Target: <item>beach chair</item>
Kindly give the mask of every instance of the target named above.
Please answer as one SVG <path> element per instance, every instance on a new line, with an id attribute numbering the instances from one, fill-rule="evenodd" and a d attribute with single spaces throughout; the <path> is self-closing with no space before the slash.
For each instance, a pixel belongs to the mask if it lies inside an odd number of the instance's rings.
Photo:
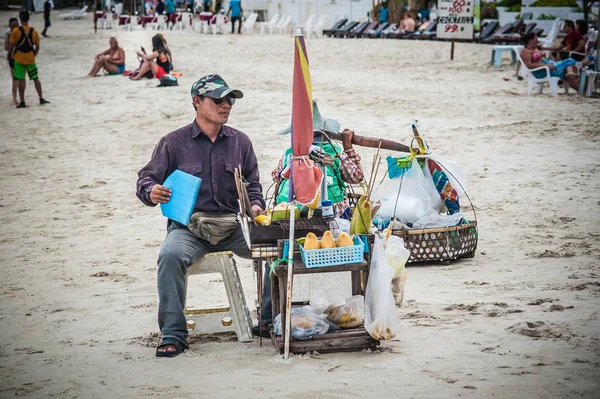
<path id="1" fill-rule="evenodd" d="M 581 70 L 583 64 L 583 60 L 587 57 L 591 56 L 596 50 L 595 43 L 598 38 L 598 32 L 590 28 L 588 39 L 584 47 L 584 52 L 577 52 L 573 51 L 569 52 L 569 56 L 571 59 L 575 55 L 582 56 L 582 61 L 576 61 L 576 66 L 578 70 Z"/>
<path id="2" fill-rule="evenodd" d="M 484 43 L 497 44 L 504 44 L 517 41 L 518 42 L 521 36 L 518 32 L 525 28 L 525 24 L 522 20 L 518 20 L 502 27 L 486 40 L 483 40 Z"/>
<path id="3" fill-rule="evenodd" d="M 487 21 L 483 26 L 480 32 L 474 34 L 474 38 L 481 41 L 488 38 L 495 32 L 499 25 L 499 21 Z"/>
<path id="4" fill-rule="evenodd" d="M 102 19 L 102 29 L 114 29 L 117 25 L 118 27 L 118 18 L 110 11 L 106 13 Z"/>
<path id="5" fill-rule="evenodd" d="M 365 34 L 370 31 L 376 28 L 379 24 L 379 22 L 374 21 L 372 22 L 368 22 L 366 26 L 364 26 L 362 30 L 359 30 L 358 28 L 353 31 L 349 32 L 348 36 L 346 37 L 357 38 L 362 38 L 363 34 Z"/>
<path id="6" fill-rule="evenodd" d="M 528 92 L 529 96 L 533 92 L 533 87 L 537 85 L 537 93 L 541 95 L 544 83 L 548 83 L 552 96 L 556 96 L 558 93 L 558 83 L 560 79 L 559 77 L 551 77 L 549 68 L 546 66 L 536 68 L 530 70 L 523 61 L 521 56 L 521 52 L 525 46 L 520 45 L 518 46 L 514 46 L 514 52 L 516 55 L 517 59 L 521 66 L 521 76 L 526 76 L 528 80 Z M 547 75 L 543 78 L 536 78 L 533 74 L 534 71 L 538 71 L 540 70 L 545 70 Z M 564 84 L 565 93 L 568 93 L 568 84 Z"/>
<path id="7" fill-rule="evenodd" d="M 388 27 L 383 30 L 382 31 L 380 37 L 383 38 L 389 38 L 390 34 L 391 34 L 398 29 L 398 25 L 397 23 L 393 23 L 389 25 L 388 26 Z"/>
<path id="8" fill-rule="evenodd" d="M 541 38 L 540 37 L 539 42 L 542 47 L 552 47 L 560 31 L 561 25 L 561 21 L 558 17 L 553 23 L 553 24 L 548 34 L 545 38 Z"/>
<path id="9" fill-rule="evenodd" d="M 253 12 L 247 17 L 242 26 L 242 30 L 243 32 L 248 34 L 253 33 L 255 24 L 258 17 L 257 13 Z"/>
<path id="10" fill-rule="evenodd" d="M 430 39 L 434 38 L 437 34 L 437 21 L 427 21 L 420 26 L 416 31 L 411 34 L 406 35 L 401 38 L 408 39 Z M 423 25 L 428 24 L 425 26 Z"/>
<path id="11" fill-rule="evenodd" d="M 375 29 L 372 29 L 363 34 L 362 37 L 371 38 L 377 38 L 381 37 L 382 32 L 391 24 L 385 22 L 384 23 L 380 23 Z"/>
<path id="12" fill-rule="evenodd" d="M 217 14 L 215 17 L 215 23 L 211 25 L 213 35 L 215 35 L 219 32 L 225 36 L 228 32 L 226 20 L 226 16 L 222 14 Z"/>
<path id="13" fill-rule="evenodd" d="M 351 21 L 345 24 L 341 28 L 334 30 L 332 34 L 331 33 L 331 37 L 344 37 L 344 36 L 358 25 L 361 24 L 357 21 Z"/>
<path id="14" fill-rule="evenodd" d="M 191 13 L 187 12 L 179 13 L 176 23 L 177 28 L 182 31 L 185 30 L 191 30 L 192 28 L 192 19 L 193 15 Z"/>
<path id="15" fill-rule="evenodd" d="M 345 29 L 339 32 L 335 33 L 335 37 L 342 38 L 348 37 L 351 33 L 357 30 L 361 31 L 362 32 L 369 24 L 368 20 L 367 21 L 356 24 L 352 29 Z"/>
<path id="16" fill-rule="evenodd" d="M 335 31 L 342 28 L 348 21 L 349 20 L 345 18 L 336 22 L 330 29 L 322 31 L 322 35 L 326 36 L 331 37 Z"/>
<path id="17" fill-rule="evenodd" d="M 292 15 L 290 14 L 283 18 L 279 24 L 277 25 L 276 30 L 277 33 L 283 35 L 287 33 L 288 28 L 290 28 L 291 24 Z"/>
<path id="18" fill-rule="evenodd" d="M 88 8 L 88 6 L 86 5 L 79 10 L 74 10 L 70 12 L 66 13 L 62 13 L 58 15 L 59 20 L 60 19 L 66 20 L 73 19 L 83 19 L 87 17 L 87 13 L 86 12 Z"/>
<path id="19" fill-rule="evenodd" d="M 316 17 L 315 14 L 312 14 L 308 16 L 306 21 L 302 24 L 298 24 L 294 25 L 292 30 L 291 31 L 293 35 L 295 33 L 297 29 L 301 29 L 306 37 L 306 31 L 312 29 L 313 21 Z"/>
<path id="20" fill-rule="evenodd" d="M 327 19 L 327 14 L 323 14 L 318 20 L 311 28 L 310 30 L 306 32 L 307 39 L 308 38 L 309 38 L 313 35 L 318 38 L 321 38 L 323 35 L 323 28 L 325 23 Z"/>
<path id="21" fill-rule="evenodd" d="M 277 26 L 277 23 L 279 19 L 279 14 L 274 14 L 271 19 L 267 22 L 261 22 L 259 25 L 261 35 L 262 34 L 267 30 L 271 33 L 273 29 Z"/>
<path id="22" fill-rule="evenodd" d="M 140 26 L 141 28 L 141 21 L 140 17 L 136 15 L 133 15 L 129 17 L 129 22 L 125 27 L 126 30 L 130 31 L 138 29 Z"/>

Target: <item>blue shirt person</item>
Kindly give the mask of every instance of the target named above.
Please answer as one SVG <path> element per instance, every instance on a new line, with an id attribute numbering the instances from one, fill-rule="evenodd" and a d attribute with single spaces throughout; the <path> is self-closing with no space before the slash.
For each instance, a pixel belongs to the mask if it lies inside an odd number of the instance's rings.
<path id="1" fill-rule="evenodd" d="M 387 23 L 389 18 L 389 9 L 387 3 L 383 3 L 381 8 L 380 10 L 379 21 L 383 23 Z"/>

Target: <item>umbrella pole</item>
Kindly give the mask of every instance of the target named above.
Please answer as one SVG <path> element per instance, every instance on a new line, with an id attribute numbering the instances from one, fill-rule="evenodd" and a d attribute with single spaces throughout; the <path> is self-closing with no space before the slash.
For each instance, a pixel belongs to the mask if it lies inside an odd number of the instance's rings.
<path id="1" fill-rule="evenodd" d="M 288 251 L 287 258 L 288 262 L 287 269 L 287 282 L 286 305 L 285 335 L 284 339 L 285 344 L 284 349 L 284 359 L 288 360 L 289 356 L 291 329 L 291 315 L 292 293 L 293 263 L 294 240 L 295 218 L 295 212 L 296 204 L 294 200 L 290 204 L 290 221 L 289 230 Z"/>

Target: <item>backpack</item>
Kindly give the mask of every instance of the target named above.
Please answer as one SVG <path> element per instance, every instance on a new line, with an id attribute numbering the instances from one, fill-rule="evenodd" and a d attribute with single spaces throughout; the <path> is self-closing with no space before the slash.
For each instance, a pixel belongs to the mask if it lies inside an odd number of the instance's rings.
<path id="1" fill-rule="evenodd" d="M 178 86 L 178 83 L 177 78 L 169 75 L 164 75 L 159 79 L 160 81 L 159 85 L 156 87 L 161 87 Z"/>
<path id="2" fill-rule="evenodd" d="M 21 26 L 17 27 L 20 29 L 21 33 L 21 40 L 19 44 L 17 46 L 15 51 L 19 51 L 22 53 L 27 53 L 32 52 L 34 51 L 33 42 L 33 36 L 34 28 L 32 27 L 31 26 L 28 35 L 25 34 L 25 29 Z"/>

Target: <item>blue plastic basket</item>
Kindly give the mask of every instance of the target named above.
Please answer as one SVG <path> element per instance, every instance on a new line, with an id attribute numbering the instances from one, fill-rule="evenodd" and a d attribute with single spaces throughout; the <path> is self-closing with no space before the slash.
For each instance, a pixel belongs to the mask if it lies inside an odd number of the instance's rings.
<path id="1" fill-rule="evenodd" d="M 354 246 L 349 246 L 345 247 L 309 250 L 305 250 L 302 245 L 299 245 L 303 262 L 307 268 L 313 268 L 340 265 L 345 264 L 362 263 L 364 260 L 364 242 L 359 238 L 354 236 Z"/>

